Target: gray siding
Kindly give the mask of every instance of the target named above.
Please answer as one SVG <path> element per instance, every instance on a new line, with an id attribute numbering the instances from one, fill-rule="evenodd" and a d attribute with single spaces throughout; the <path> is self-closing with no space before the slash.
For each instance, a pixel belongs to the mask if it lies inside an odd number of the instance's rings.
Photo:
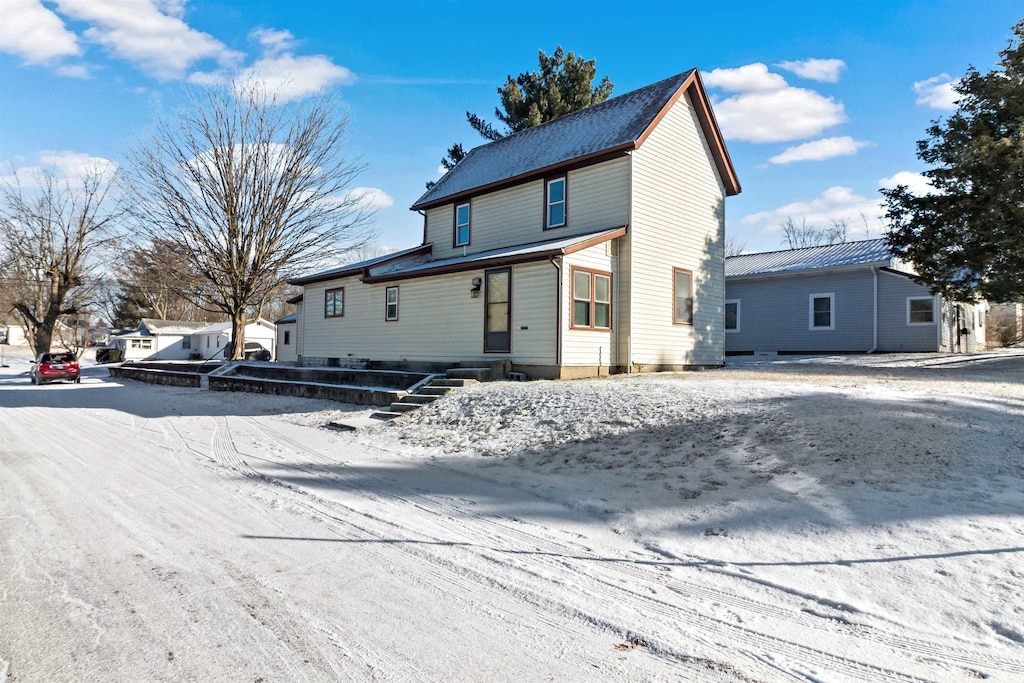
<path id="1" fill-rule="evenodd" d="M 869 270 L 811 275 L 799 275 L 751 280 L 727 281 L 725 299 L 741 301 L 740 331 L 726 334 L 725 344 L 727 353 L 762 351 L 797 352 L 866 352 L 873 346 L 873 279 Z M 809 309 L 810 294 L 834 293 L 834 330 L 810 330 Z"/>
<path id="2" fill-rule="evenodd" d="M 940 299 L 932 296 L 927 288 L 907 278 L 882 271 L 879 275 L 879 315 L 878 350 L 884 352 L 913 351 L 938 351 L 938 323 L 909 325 L 907 318 L 907 297 L 932 297 L 935 302 L 934 309 L 936 321 L 940 315 Z"/>

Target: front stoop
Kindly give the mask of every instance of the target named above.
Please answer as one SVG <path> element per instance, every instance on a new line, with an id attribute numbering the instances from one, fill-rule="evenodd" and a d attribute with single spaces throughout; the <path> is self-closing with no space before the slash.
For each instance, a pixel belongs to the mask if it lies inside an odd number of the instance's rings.
<path id="1" fill-rule="evenodd" d="M 440 398 L 457 388 L 475 384 L 482 380 L 470 375 L 469 371 L 479 371 L 490 377 L 491 368 L 454 368 L 446 371 L 446 376 L 433 379 L 430 383 L 418 388 L 415 392 L 404 396 L 400 401 L 392 402 L 389 410 L 372 413 L 371 418 L 383 420 L 391 420 L 430 403 Z"/>

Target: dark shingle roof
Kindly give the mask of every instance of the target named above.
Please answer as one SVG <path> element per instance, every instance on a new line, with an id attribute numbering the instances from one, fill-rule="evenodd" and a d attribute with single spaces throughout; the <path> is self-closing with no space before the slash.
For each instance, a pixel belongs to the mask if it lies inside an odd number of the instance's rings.
<path id="1" fill-rule="evenodd" d="M 693 72 L 692 70 L 664 80 L 471 150 L 465 158 L 449 171 L 414 204 L 412 210 L 435 204 L 443 200 L 475 189 L 533 173 L 549 167 L 629 146 L 636 142 Z"/>
<path id="2" fill-rule="evenodd" d="M 731 256 L 726 259 L 725 266 L 726 277 L 736 277 L 767 273 L 776 273 L 828 268 L 843 266 L 877 264 L 892 265 L 893 257 L 884 238 L 815 247 Z"/>

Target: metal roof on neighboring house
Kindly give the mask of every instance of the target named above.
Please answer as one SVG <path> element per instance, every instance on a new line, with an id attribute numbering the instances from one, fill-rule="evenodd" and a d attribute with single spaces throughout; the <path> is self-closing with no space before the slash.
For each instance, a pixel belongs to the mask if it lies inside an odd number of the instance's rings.
<path id="1" fill-rule="evenodd" d="M 894 258 L 884 238 L 822 246 L 749 254 L 727 257 L 725 263 L 725 274 L 727 278 L 776 273 L 832 268 L 846 266 L 875 264 L 892 267 L 895 263 Z"/>
<path id="2" fill-rule="evenodd" d="M 297 322 L 297 313 L 292 313 L 275 321 L 276 325 L 288 324 Z"/>
<path id="3" fill-rule="evenodd" d="M 729 194 L 738 194 L 739 186 L 696 70 L 692 70 L 680 74 L 473 149 L 415 202 L 413 210 L 439 205 L 456 196 L 514 179 L 521 179 L 548 169 L 618 151 L 625 152 L 638 146 L 669 105 L 675 101 L 683 88 L 696 88 L 691 96 Z"/>

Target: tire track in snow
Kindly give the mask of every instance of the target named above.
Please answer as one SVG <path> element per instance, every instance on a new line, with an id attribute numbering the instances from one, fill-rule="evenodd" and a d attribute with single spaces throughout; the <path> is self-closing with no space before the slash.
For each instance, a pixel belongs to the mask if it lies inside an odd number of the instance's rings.
<path id="1" fill-rule="evenodd" d="M 804 628 L 818 630 L 825 628 L 837 635 L 857 640 L 866 640 L 885 645 L 903 654 L 917 657 L 919 662 L 926 662 L 961 673 L 975 674 L 977 669 L 987 667 L 1006 673 L 1024 673 L 1024 663 L 1007 658 L 996 657 L 961 647 L 955 647 L 878 629 L 870 625 L 853 623 L 835 617 L 808 612 L 803 609 L 788 610 L 766 602 L 758 601 L 696 583 L 651 576 L 648 571 L 633 563 L 612 564 L 608 572 L 663 585 L 677 593 L 696 595 L 706 602 L 721 603 L 772 619 L 785 621 Z M 492 518 L 478 515 L 455 505 L 443 505 L 414 491 L 403 489 L 377 476 L 378 485 L 371 490 L 393 502 L 410 505 L 431 513 L 441 520 L 450 519 L 457 524 L 449 525 L 449 530 L 465 535 L 472 525 L 458 524 L 456 518 L 495 528 L 495 532 L 484 539 L 489 542 L 517 537 L 521 543 L 555 555 L 607 564 L 598 556 L 579 546 L 572 548 L 562 543 L 516 528 Z M 794 650 L 793 655 L 803 652 L 807 657 L 838 665 L 852 675 L 867 675 L 866 680 L 874 680 L 879 676 L 897 680 L 902 674 L 759 633 L 718 619 L 727 630 L 739 628 L 744 634 L 750 633 L 755 641 L 773 643 L 782 650 Z M 255 427 L 279 442 L 334 467 L 349 469 L 347 465 L 327 458 L 269 427 L 250 418 Z M 328 469 L 315 473 L 297 465 L 301 471 L 328 477 L 353 489 L 343 478 Z M 611 588 L 616 592 L 624 590 L 606 579 L 574 568 L 578 572 Z M 564 562 L 543 562 L 548 568 L 565 569 Z M 650 601 L 649 597 L 639 592 L 626 590 L 641 601 Z M 705 620 L 704 614 L 689 611 L 692 617 Z M 370 491 L 365 483 L 358 488 L 360 492 Z M 671 620 L 674 615 L 664 613 Z M 404 495 L 395 495 L 396 489 Z"/>

